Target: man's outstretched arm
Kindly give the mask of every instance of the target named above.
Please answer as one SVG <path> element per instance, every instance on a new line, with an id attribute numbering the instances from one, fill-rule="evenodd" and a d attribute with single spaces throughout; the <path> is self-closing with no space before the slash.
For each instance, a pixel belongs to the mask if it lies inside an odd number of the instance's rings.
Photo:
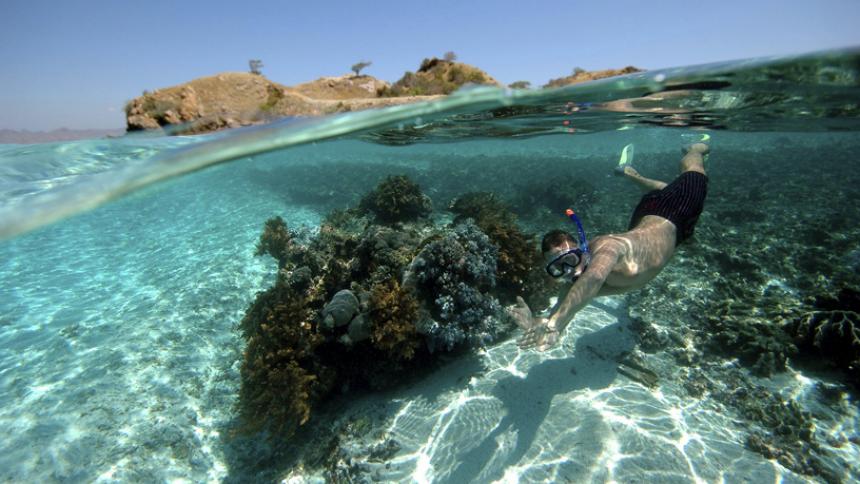
<path id="1" fill-rule="evenodd" d="M 616 244 L 607 243 L 594 253 L 591 263 L 587 269 L 575 282 L 565 297 L 557 306 L 554 312 L 546 320 L 536 321 L 532 327 L 525 329 L 523 336 L 519 339 L 518 344 L 521 348 L 529 348 L 536 347 L 542 351 L 556 345 L 560 335 L 572 320 L 577 312 L 587 305 L 590 300 L 596 297 L 621 255 L 620 249 Z"/>

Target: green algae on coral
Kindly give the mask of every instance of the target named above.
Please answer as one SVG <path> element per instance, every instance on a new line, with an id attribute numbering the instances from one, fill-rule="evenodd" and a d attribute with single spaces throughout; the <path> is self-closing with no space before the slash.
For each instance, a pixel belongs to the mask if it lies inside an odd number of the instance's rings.
<path id="1" fill-rule="evenodd" d="M 287 284 L 282 282 L 257 296 L 239 326 L 247 342 L 241 369 L 242 384 L 240 390 L 238 405 L 240 415 L 244 425 L 250 429 L 260 429 L 269 426 L 277 433 L 290 435 L 310 418 L 311 408 L 322 396 L 330 391 L 335 377 L 332 370 L 315 357 L 315 351 L 324 339 L 316 328 L 314 308 L 308 305 L 308 299 L 292 290 Z"/>
<path id="2" fill-rule="evenodd" d="M 292 244 L 292 237 L 288 229 L 286 222 L 279 216 L 266 220 L 264 230 L 261 235 L 255 251 L 255 255 L 260 255 L 269 254 L 278 261 L 279 268 L 283 268 L 286 266 Z"/>
<path id="3" fill-rule="evenodd" d="M 411 291 L 402 288 L 396 279 L 392 278 L 385 282 L 375 284 L 371 289 L 369 315 L 372 323 L 371 328 L 371 340 L 376 348 L 395 360 L 411 360 L 422 343 L 415 324 L 419 317 L 419 302 Z"/>
<path id="4" fill-rule="evenodd" d="M 388 224 L 402 222 L 413 221 L 421 217 L 426 217 L 432 210 L 432 205 L 429 197 L 422 193 L 419 185 L 404 175 L 394 175 L 388 177 L 369 193 L 363 197 L 359 205 L 362 210 L 372 212 L 381 223 Z"/>

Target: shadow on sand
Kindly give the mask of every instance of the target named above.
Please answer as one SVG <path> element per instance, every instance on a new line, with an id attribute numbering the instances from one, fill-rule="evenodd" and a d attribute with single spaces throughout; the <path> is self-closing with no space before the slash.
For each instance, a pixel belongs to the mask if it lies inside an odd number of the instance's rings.
<path id="1" fill-rule="evenodd" d="M 631 338 L 618 338 L 619 332 L 623 330 L 622 323 L 616 323 L 580 337 L 576 340 L 572 358 L 546 360 L 532 367 L 525 378 L 510 376 L 499 381 L 493 390 L 493 395 L 503 402 L 506 414 L 490 434 L 485 437 L 478 446 L 457 459 L 460 463 L 444 481 L 449 482 L 469 482 L 488 481 L 501 478 L 505 468 L 517 464 L 533 444 L 536 434 L 549 412 L 554 396 L 586 388 L 594 390 L 606 388 L 614 381 L 618 374 L 616 357 L 633 349 L 635 341 Z M 516 446 L 496 469 L 486 469 L 498 451 L 497 436 L 512 431 L 516 433 Z M 606 344 L 611 341 L 617 343 L 608 348 Z M 597 353 L 594 348 L 605 348 Z"/>

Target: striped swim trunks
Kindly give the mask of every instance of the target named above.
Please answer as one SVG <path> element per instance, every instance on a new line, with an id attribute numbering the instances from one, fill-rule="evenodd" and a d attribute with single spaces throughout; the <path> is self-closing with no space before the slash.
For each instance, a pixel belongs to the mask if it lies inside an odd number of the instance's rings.
<path id="1" fill-rule="evenodd" d="M 706 175 L 698 172 L 689 171 L 681 174 L 673 182 L 662 189 L 649 192 L 643 196 L 633 213 L 628 230 L 634 228 L 645 215 L 654 215 L 670 220 L 676 227 L 676 246 L 692 235 L 698 218 L 702 211 L 707 192 L 708 179 Z"/>

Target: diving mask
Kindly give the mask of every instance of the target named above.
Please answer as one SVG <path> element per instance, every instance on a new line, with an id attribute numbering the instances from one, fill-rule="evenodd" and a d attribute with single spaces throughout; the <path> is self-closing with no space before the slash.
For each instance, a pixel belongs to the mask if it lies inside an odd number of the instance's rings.
<path id="1" fill-rule="evenodd" d="M 590 260 L 590 253 L 586 237 L 585 232 L 579 219 L 572 209 L 567 209 L 566 214 L 577 226 L 579 238 L 579 246 L 561 253 L 552 259 L 545 267 L 546 272 L 552 277 L 557 278 L 567 275 L 571 275 L 574 280 L 580 276 L 587 267 Z M 581 270 L 576 269 L 583 260 L 584 258 L 584 264 Z"/>

